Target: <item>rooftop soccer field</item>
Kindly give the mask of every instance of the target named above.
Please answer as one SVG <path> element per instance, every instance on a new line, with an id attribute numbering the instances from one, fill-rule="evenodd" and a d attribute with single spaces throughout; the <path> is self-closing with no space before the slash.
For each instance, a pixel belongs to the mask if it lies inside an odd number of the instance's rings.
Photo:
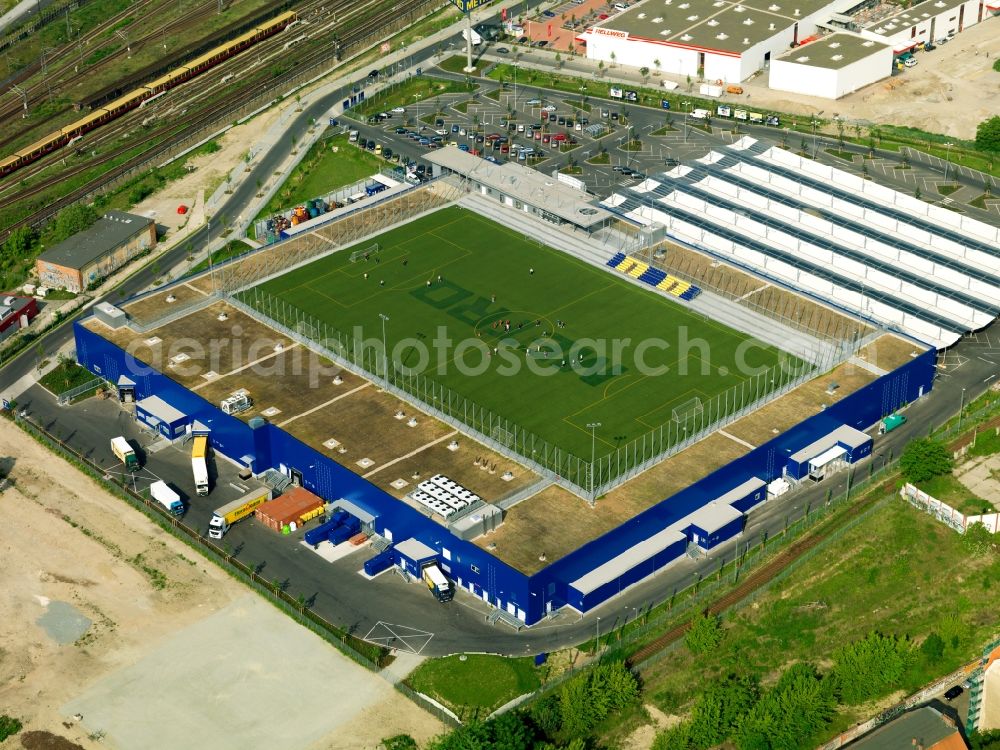
<path id="1" fill-rule="evenodd" d="M 569 453 L 590 460 L 593 423 L 598 458 L 645 434 L 672 428 L 675 434 L 711 399 L 734 387 L 744 393 L 773 387 L 759 372 L 782 361 L 800 366 L 799 360 L 691 311 L 685 304 L 639 288 L 612 272 L 585 263 L 466 210 L 452 206 L 355 246 L 332 254 L 261 284 L 259 289 L 329 326 L 324 335 L 364 335 L 369 370 L 381 375 L 383 323 L 391 370 L 416 371 L 453 391 L 450 410 L 487 409 Z M 432 386 L 419 391 L 425 401 L 440 406 Z M 248 303 L 257 304 L 252 291 L 243 294 Z M 468 400 L 461 408 L 454 400 L 458 394 Z"/>

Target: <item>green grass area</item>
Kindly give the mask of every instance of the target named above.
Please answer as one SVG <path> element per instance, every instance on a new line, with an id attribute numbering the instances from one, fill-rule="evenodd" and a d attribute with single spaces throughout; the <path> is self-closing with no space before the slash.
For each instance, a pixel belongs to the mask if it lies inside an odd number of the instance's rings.
<path id="1" fill-rule="evenodd" d="M 350 111 L 364 118 L 397 107 L 407 108 L 424 101 L 446 93 L 474 91 L 475 86 L 463 82 L 434 79 L 423 76 L 409 78 L 403 82 L 392 86 L 365 100 L 365 103 Z"/>
<path id="2" fill-rule="evenodd" d="M 387 164 L 383 159 L 348 142 L 348 134 L 343 134 L 317 141 L 258 215 L 256 220 L 270 216 L 311 199 L 326 195 L 339 188 L 356 182 L 377 172 Z"/>
<path id="3" fill-rule="evenodd" d="M 938 193 L 946 196 L 950 195 L 960 189 L 961 186 L 956 184 L 937 185 L 937 191 Z"/>
<path id="4" fill-rule="evenodd" d="M 244 242 L 237 240 L 232 240 L 222 248 L 212 253 L 211 260 L 213 264 L 218 264 L 228 259 L 248 252 L 253 249 Z M 209 269 L 209 259 L 206 258 L 194 266 L 188 273 L 192 274 Z"/>
<path id="5" fill-rule="evenodd" d="M 711 680 L 734 672 L 756 674 L 766 683 L 794 661 L 808 661 L 828 671 L 832 654 L 839 646 L 864 637 L 871 630 L 909 637 L 916 646 L 898 688 L 910 692 L 977 656 L 983 644 L 995 634 L 995 590 L 1000 572 L 1000 558 L 993 556 L 971 557 L 963 545 L 963 537 L 935 519 L 897 499 L 890 499 L 856 526 L 836 537 L 750 605 L 724 617 L 724 638 L 717 650 L 695 657 L 682 645 L 642 671 L 646 697 L 667 714 L 682 712 Z M 822 737 L 803 738 L 802 747 L 814 747 L 849 725 L 871 715 L 871 707 L 841 707 Z M 919 644 L 933 631 L 945 641 L 943 653 L 935 659 L 920 651 Z"/>
<path id="6" fill-rule="evenodd" d="M 848 162 L 852 162 L 855 155 L 853 152 L 839 149 L 827 148 L 823 151 L 837 158 Z"/>
<path id="7" fill-rule="evenodd" d="M 968 455 L 973 456 L 981 456 L 994 455 L 1000 452 L 1000 435 L 995 427 L 980 433 L 976 434 L 974 444 L 969 447 Z"/>
<path id="8" fill-rule="evenodd" d="M 920 489 L 936 499 L 949 505 L 956 510 L 966 515 L 974 515 L 995 512 L 990 502 L 977 496 L 960 482 L 953 474 L 946 474 L 918 484 Z"/>
<path id="9" fill-rule="evenodd" d="M 587 424 L 601 422 L 596 438 L 596 456 L 606 456 L 634 438 L 661 429 L 666 437 L 680 433 L 672 411 L 698 397 L 704 401 L 729 388 L 772 388 L 749 368 L 769 367 L 783 360 L 796 367 L 802 363 L 770 347 L 745 347 L 746 336 L 697 314 L 685 305 L 629 284 L 622 276 L 598 269 L 524 237 L 519 233 L 457 207 L 436 212 L 361 244 L 365 248 L 377 240 L 382 251 L 368 261 L 349 262 L 349 250 L 340 251 L 261 285 L 266 293 L 285 300 L 330 326 L 327 335 L 343 334 L 348 342 L 356 325 L 368 336 L 381 340 L 380 314 L 387 314 L 386 341 L 395 369 L 412 368 L 475 403 L 479 413 L 488 408 L 564 451 L 590 458 L 592 437 Z M 381 344 L 368 340 L 363 353 L 372 372 Z M 426 347 L 430 360 L 422 361 L 420 351 Z M 509 320 L 510 332 L 495 326 Z M 446 334 L 452 345 L 436 344 Z M 456 416 L 469 419 L 459 405 Z"/>
<path id="10" fill-rule="evenodd" d="M 466 100 L 455 103 L 451 107 L 464 114 L 466 114 L 470 105 L 475 104 L 474 100 Z"/>
<path id="11" fill-rule="evenodd" d="M 587 163 L 592 164 L 610 164 L 610 156 L 607 152 L 603 152 L 596 155 L 587 160 Z"/>
<path id="12" fill-rule="evenodd" d="M 969 205 L 984 210 L 988 210 L 987 200 L 997 200 L 996 196 L 988 193 L 984 193 L 976 198 L 969 201 Z"/>
<path id="13" fill-rule="evenodd" d="M 534 691 L 541 685 L 539 675 L 530 658 L 510 658 L 480 654 L 470 654 L 434 659 L 423 663 L 405 680 L 413 689 L 430 696 L 455 710 L 463 720 L 478 717 L 484 718 L 496 709 L 517 697 Z"/>
<path id="14" fill-rule="evenodd" d="M 81 386 L 94 380 L 95 376 L 85 368 L 72 361 L 61 361 L 56 367 L 38 381 L 53 394 L 58 395 L 74 388 Z"/>
<path id="15" fill-rule="evenodd" d="M 441 69 L 452 73 L 469 75 L 471 77 L 480 77 L 483 69 L 489 64 L 485 62 L 479 62 L 476 55 L 473 56 L 473 66 L 476 67 L 476 71 L 472 73 L 467 73 L 464 69 L 467 63 L 467 57 L 464 55 L 453 55 L 441 61 L 437 66 Z"/>
<path id="16" fill-rule="evenodd" d="M 74 299 L 78 296 L 77 293 L 62 289 L 50 289 L 45 297 L 46 301 L 51 301 L 70 300 Z"/>
<path id="17" fill-rule="evenodd" d="M 665 136 L 673 132 L 677 132 L 677 128 L 673 127 L 673 124 L 667 123 L 661 128 L 655 131 L 651 132 L 651 136 Z"/>

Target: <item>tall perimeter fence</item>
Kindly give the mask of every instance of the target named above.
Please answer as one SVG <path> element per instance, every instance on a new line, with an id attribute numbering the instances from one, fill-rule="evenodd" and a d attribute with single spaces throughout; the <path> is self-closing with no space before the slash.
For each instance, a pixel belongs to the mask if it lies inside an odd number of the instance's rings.
<path id="1" fill-rule="evenodd" d="M 398 396 L 417 401 L 442 421 L 477 434 L 477 438 L 494 450 L 529 464 L 534 470 L 585 497 L 593 499 L 737 419 L 843 361 L 844 351 L 829 349 L 824 360 L 811 366 L 800 363 L 779 362 L 665 423 L 591 461 L 563 449 L 521 425 L 438 382 L 395 361 L 389 361 L 380 338 L 338 329 L 296 306 L 255 286 L 233 296 L 232 301 L 253 317 L 263 317 L 270 326 L 337 363 L 362 373 Z"/>

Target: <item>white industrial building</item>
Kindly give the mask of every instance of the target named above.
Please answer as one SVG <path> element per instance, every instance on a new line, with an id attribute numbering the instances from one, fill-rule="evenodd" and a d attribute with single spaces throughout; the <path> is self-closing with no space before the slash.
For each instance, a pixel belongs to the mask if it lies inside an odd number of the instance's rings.
<path id="1" fill-rule="evenodd" d="M 813 93 L 811 75 L 823 78 L 821 96 L 840 96 L 892 74 L 892 53 L 900 54 L 923 42 L 957 33 L 1000 11 L 1000 0 L 925 0 L 905 11 L 887 3 L 871 8 L 871 3 L 852 0 L 645 0 L 587 29 L 575 39 L 590 59 L 711 82 L 738 83 L 780 59 L 783 64 L 777 79 L 782 90 Z M 831 34 L 844 49 L 827 55 L 825 49 L 801 53 L 812 61 L 797 61 L 796 48 L 830 40 Z M 867 49 L 859 42 L 848 41 L 859 36 L 888 48 Z M 821 65 L 815 59 L 826 58 Z"/>
<path id="2" fill-rule="evenodd" d="M 745 137 L 729 147 L 646 180 L 603 201 L 603 205 L 637 223 L 662 226 L 671 239 L 748 270 L 761 277 L 940 348 L 954 344 L 963 334 L 984 328 L 1000 314 L 1000 232 L 998 228 L 777 147 Z"/>
<path id="3" fill-rule="evenodd" d="M 863 36 L 892 45 L 896 53 L 907 51 L 924 42 L 930 42 L 956 34 L 1000 11 L 1000 0 L 925 0 L 910 7 L 875 20 L 870 20 L 861 27 L 860 32 Z"/>
<path id="4" fill-rule="evenodd" d="M 791 50 L 772 60 L 769 72 L 769 88 L 831 99 L 839 98 L 890 75 L 894 53 L 891 45 L 847 33 L 834 33 Z"/>

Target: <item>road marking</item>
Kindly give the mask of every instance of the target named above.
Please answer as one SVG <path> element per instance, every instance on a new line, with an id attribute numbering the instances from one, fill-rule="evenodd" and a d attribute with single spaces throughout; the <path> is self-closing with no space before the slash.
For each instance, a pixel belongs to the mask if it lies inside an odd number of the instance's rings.
<path id="1" fill-rule="evenodd" d="M 225 373 L 221 374 L 217 377 L 190 388 L 191 391 L 197 391 L 202 388 L 223 378 L 241 372 L 262 362 L 269 359 L 283 354 L 290 349 L 300 345 L 296 342 L 290 342 L 280 350 L 261 357 L 242 366 Z"/>
<path id="2" fill-rule="evenodd" d="M 276 425 L 282 427 L 298 419 L 309 415 L 317 411 L 326 407 L 340 399 L 347 397 L 361 390 L 370 386 L 372 382 L 366 382 L 345 393 L 339 395 L 305 412 L 293 416 Z"/>
<path id="3" fill-rule="evenodd" d="M 419 447 L 407 454 L 400 456 L 393 460 L 383 464 L 367 473 L 362 475 L 363 478 L 367 478 L 401 461 L 411 457 L 427 448 L 432 446 L 458 434 L 457 429 L 439 438 L 429 442 Z"/>
<path id="4" fill-rule="evenodd" d="M 744 446 L 752 450 L 756 449 L 757 446 L 755 446 L 729 433 L 722 429 L 717 430 L 718 434 L 730 439 L 735 442 Z"/>

